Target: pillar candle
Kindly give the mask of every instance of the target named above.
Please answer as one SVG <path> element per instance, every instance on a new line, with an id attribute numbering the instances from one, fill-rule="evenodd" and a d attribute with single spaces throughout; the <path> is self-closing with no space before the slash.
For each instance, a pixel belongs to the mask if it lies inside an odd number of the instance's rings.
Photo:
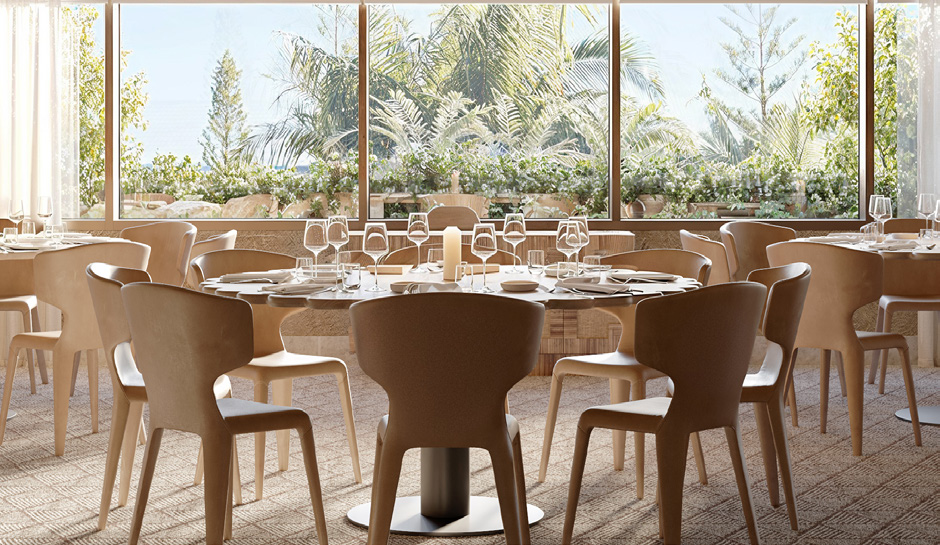
<path id="1" fill-rule="evenodd" d="M 461 233 L 459 228 L 455 226 L 449 226 L 444 229 L 443 236 L 443 279 L 446 281 L 454 281 L 458 279 L 455 276 L 456 269 L 461 260 Z"/>

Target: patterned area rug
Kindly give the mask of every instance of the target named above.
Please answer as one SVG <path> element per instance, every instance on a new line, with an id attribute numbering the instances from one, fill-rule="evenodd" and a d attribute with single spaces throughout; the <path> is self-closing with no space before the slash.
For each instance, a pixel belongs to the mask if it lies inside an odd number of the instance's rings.
<path id="1" fill-rule="evenodd" d="M 922 448 L 914 447 L 910 424 L 895 419 L 894 411 L 907 405 L 899 368 L 890 368 L 885 396 L 866 384 L 864 457 L 851 457 L 847 410 L 834 374 L 827 435 L 818 434 L 818 369 L 800 366 L 797 370 L 800 427 L 790 431 L 801 532 L 790 531 L 785 506 L 770 507 L 752 410 L 742 406 L 743 437 L 761 537 L 766 544 L 803 543 L 858 544 L 940 543 L 940 428 L 924 427 Z M 0 453 L 0 542 L 20 545 L 64 543 L 119 544 L 127 541 L 143 447 L 138 447 L 129 505 L 118 508 L 116 491 L 107 530 L 97 532 L 97 518 L 110 417 L 110 382 L 102 371 L 101 432 L 91 435 L 86 381 L 81 379 L 72 402 L 65 457 L 53 457 L 51 385 L 42 386 L 30 397 L 25 370 L 20 371 L 14 386 L 13 407 L 20 415 L 10 422 Z M 295 403 L 312 416 L 331 544 L 365 543 L 366 531 L 345 521 L 346 510 L 369 500 L 375 425 L 388 406 L 385 394 L 349 360 L 364 484 L 354 483 L 335 382 L 326 377 L 295 380 Z M 536 481 L 550 378 L 531 376 L 511 392 L 512 411 L 521 422 L 530 503 L 543 508 L 547 517 L 532 529 L 533 544 L 560 543 L 576 422 L 581 409 L 605 402 L 608 391 L 605 381 L 574 377 L 566 378 L 547 482 Z M 619 473 L 612 469 L 610 432 L 597 431 L 593 434 L 575 531 L 575 543 L 606 544 L 657 543 L 654 440 L 647 441 L 646 498 L 636 499 L 632 444 L 628 438 L 627 468 Z M 314 526 L 298 440 L 291 441 L 291 468 L 277 473 L 273 434 L 269 433 L 265 498 L 253 501 L 252 438 L 239 438 L 240 466 L 246 503 L 234 508 L 234 544 L 315 543 Z M 204 542 L 203 489 L 192 484 L 198 444 L 194 436 L 166 432 L 143 526 L 143 544 L 191 544 Z M 683 517 L 683 543 L 748 543 L 747 535 L 723 432 L 713 431 L 702 434 L 710 483 L 700 486 L 690 456 L 686 480 Z M 491 467 L 484 452 L 472 452 L 472 493 L 495 496 Z M 940 369 L 914 369 L 920 403 L 940 405 Z M 406 456 L 398 495 L 419 493 L 419 458 L 416 450 Z M 502 536 L 439 539 L 393 536 L 390 543 L 504 543 Z M 237 397 L 250 398 L 251 384 L 234 379 Z M 650 395 L 658 395 L 665 389 L 661 380 L 650 384 Z"/>

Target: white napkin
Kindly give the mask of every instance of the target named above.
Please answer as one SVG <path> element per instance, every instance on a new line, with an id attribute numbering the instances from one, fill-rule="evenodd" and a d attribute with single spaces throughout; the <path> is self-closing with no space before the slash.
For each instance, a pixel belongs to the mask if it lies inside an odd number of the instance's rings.
<path id="1" fill-rule="evenodd" d="M 571 289 L 583 292 L 590 293 L 611 295 L 625 293 L 631 293 L 632 289 L 630 286 L 622 285 L 600 283 L 597 278 L 587 277 L 576 277 L 559 280 L 556 284 L 556 286 L 567 289 Z"/>
<path id="2" fill-rule="evenodd" d="M 461 292 L 461 289 L 457 283 L 445 283 L 422 283 L 417 286 L 414 291 L 406 290 L 406 293 L 425 293 L 448 292 Z"/>
<path id="3" fill-rule="evenodd" d="M 299 283 L 295 284 L 283 284 L 261 288 L 261 292 L 283 295 L 298 295 L 319 293 L 331 289 L 333 284 L 327 285 L 320 283 Z"/>
<path id="4" fill-rule="evenodd" d="M 673 274 L 651 271 L 615 270 L 614 270 L 608 273 L 609 277 L 622 282 L 665 283 L 674 282 L 682 277 Z"/>
<path id="5" fill-rule="evenodd" d="M 861 238 L 860 236 L 843 235 L 828 235 L 826 236 L 820 236 L 808 237 L 806 240 L 813 242 L 828 243 L 850 243 L 859 242 Z"/>
<path id="6" fill-rule="evenodd" d="M 877 250 L 891 251 L 898 250 L 911 250 L 916 249 L 918 245 L 916 240 L 892 240 L 879 243 L 875 243 L 871 244 L 871 248 Z"/>
<path id="7" fill-rule="evenodd" d="M 246 282 L 256 282 L 281 283 L 293 277 L 292 271 L 278 270 L 271 271 L 260 271 L 236 273 L 232 273 L 224 275 L 220 278 L 220 282 L 227 283 Z"/>

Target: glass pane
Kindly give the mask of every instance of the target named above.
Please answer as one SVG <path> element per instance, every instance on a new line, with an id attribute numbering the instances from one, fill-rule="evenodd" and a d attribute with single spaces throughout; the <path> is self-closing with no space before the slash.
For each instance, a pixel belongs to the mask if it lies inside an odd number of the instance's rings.
<path id="1" fill-rule="evenodd" d="M 858 5 L 760 4 L 623 4 L 621 8 L 622 54 L 622 201 L 624 217 L 693 218 L 752 216 L 763 218 L 858 218 L 859 168 L 859 9 Z"/>
<path id="2" fill-rule="evenodd" d="M 439 204 L 471 206 L 480 216 L 495 218 L 520 209 L 530 217 L 560 217 L 576 213 L 608 218 L 609 18 L 607 6 L 509 4 L 475 5 L 409 5 L 375 6 L 370 9 L 369 37 L 370 57 L 370 217 L 397 217 Z"/>
<path id="3" fill-rule="evenodd" d="M 334 213 L 356 218 L 358 207 L 358 90 L 357 7 L 350 5 L 307 5 L 293 4 L 239 5 L 130 4 L 121 6 L 122 73 L 121 160 L 122 217 L 220 218 L 270 218 L 325 217 Z"/>
<path id="4" fill-rule="evenodd" d="M 104 60 L 104 14 L 102 5 L 80 5 L 72 4 L 63 8 L 68 24 L 63 25 L 63 31 L 71 31 L 77 43 L 79 61 L 78 65 L 79 183 L 80 218 L 103 218 L 105 214 L 104 206 L 105 190 L 105 137 L 104 86 L 105 69 Z"/>

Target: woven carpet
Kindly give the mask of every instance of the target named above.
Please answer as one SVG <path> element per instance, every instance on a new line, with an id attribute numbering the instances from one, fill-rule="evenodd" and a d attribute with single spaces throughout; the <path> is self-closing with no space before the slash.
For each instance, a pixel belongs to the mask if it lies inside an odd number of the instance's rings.
<path id="1" fill-rule="evenodd" d="M 910 424 L 895 419 L 894 410 L 907 406 L 899 368 L 889 368 L 886 395 L 878 395 L 876 387 L 866 385 L 864 457 L 851 457 L 847 410 L 834 377 L 827 435 L 818 432 L 818 369 L 809 366 L 796 368 L 800 427 L 789 429 L 801 530 L 791 532 L 784 506 L 770 507 L 752 410 L 742 405 L 741 418 L 745 449 L 761 536 L 765 544 L 804 543 L 857 544 L 940 543 L 940 428 L 924 427 L 922 447 L 915 447 Z M 41 386 L 37 394 L 30 396 L 24 368 L 14 383 L 13 407 L 20 415 L 10 422 L 0 452 L 0 542 L 20 545 L 64 543 L 126 544 L 143 448 L 138 447 L 130 504 L 118 508 L 116 493 L 107 530 L 97 532 L 97 518 L 110 416 L 110 380 L 101 372 L 101 432 L 91 435 L 86 380 L 80 379 L 71 407 L 65 457 L 53 457 L 52 385 Z M 335 382 L 327 377 L 295 380 L 295 404 L 312 416 L 330 540 L 333 545 L 364 543 L 366 532 L 344 520 L 347 509 L 369 500 L 376 423 L 387 407 L 386 396 L 376 384 L 361 373 L 351 356 L 349 362 L 364 483 L 354 483 Z M 530 376 L 510 393 L 512 410 L 521 423 L 529 501 L 545 510 L 545 519 L 531 529 L 534 544 L 560 543 L 576 423 L 581 409 L 605 402 L 608 391 L 605 381 L 575 377 L 566 378 L 547 482 L 536 482 L 550 378 Z M 610 432 L 598 431 L 593 434 L 575 530 L 575 542 L 589 544 L 658 543 L 654 440 L 647 440 L 646 498 L 636 499 L 632 444 L 628 439 L 627 467 L 618 473 L 612 469 Z M 234 508 L 234 544 L 315 543 L 314 526 L 298 440 L 291 442 L 291 469 L 277 472 L 273 434 L 269 434 L 264 500 L 253 501 L 252 437 L 239 438 L 240 465 L 246 503 Z M 143 544 L 188 544 L 204 542 L 203 488 L 192 484 L 198 444 L 194 436 L 166 432 L 143 526 Z M 700 486 L 690 457 L 687 471 L 683 513 L 683 543 L 748 543 L 747 535 L 723 431 L 709 431 L 702 435 L 710 483 Z M 495 496 L 491 467 L 485 453 L 472 451 L 472 493 Z M 920 403 L 940 405 L 940 369 L 914 369 Z M 406 456 L 398 495 L 419 493 L 419 455 L 415 450 Z M 391 543 L 457 543 L 472 545 L 506 542 L 501 536 L 438 539 L 392 536 Z M 236 397 L 251 398 L 251 384 L 235 379 Z M 650 396 L 663 392 L 662 380 L 650 384 Z"/>

